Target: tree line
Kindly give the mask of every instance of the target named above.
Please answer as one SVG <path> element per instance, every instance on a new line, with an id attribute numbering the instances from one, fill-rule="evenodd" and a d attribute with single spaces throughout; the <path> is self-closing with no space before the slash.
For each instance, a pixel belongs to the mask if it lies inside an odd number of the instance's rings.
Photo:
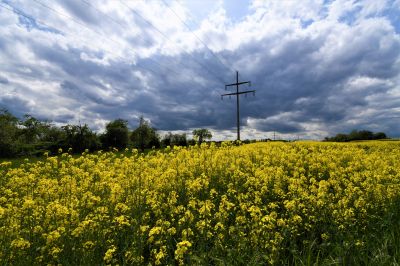
<path id="1" fill-rule="evenodd" d="M 326 136 L 325 141 L 344 142 L 359 140 L 370 140 L 387 139 L 387 135 L 383 132 L 379 132 L 375 133 L 371 131 L 365 130 L 354 130 L 347 134 L 340 133 L 332 137 L 327 137 Z"/>
<path id="2" fill-rule="evenodd" d="M 160 136 L 155 128 L 151 127 L 150 123 L 141 116 L 138 126 L 133 130 L 128 129 L 128 120 L 117 119 L 107 123 L 104 133 L 99 134 L 91 130 L 87 124 L 73 125 L 69 124 L 59 127 L 48 121 L 44 120 L 40 120 L 28 114 L 21 119 L 18 118 L 3 108 L 0 112 L 0 157 L 35 156 L 41 155 L 45 152 L 56 153 L 61 149 L 64 151 L 71 151 L 75 153 L 81 153 L 87 149 L 90 151 L 116 149 L 121 150 L 127 148 L 136 148 L 142 151 L 149 148 L 157 148 L 169 146 L 185 146 L 203 142 L 206 139 L 211 139 L 212 135 L 208 129 L 197 129 L 193 131 L 193 135 L 194 139 L 188 139 L 186 133 L 178 134 L 174 134 L 170 132 L 162 137 Z"/>

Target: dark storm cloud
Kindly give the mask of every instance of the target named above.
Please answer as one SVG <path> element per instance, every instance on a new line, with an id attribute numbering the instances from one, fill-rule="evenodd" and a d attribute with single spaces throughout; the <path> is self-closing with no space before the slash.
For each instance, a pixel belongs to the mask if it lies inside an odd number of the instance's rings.
<path id="1" fill-rule="evenodd" d="M 60 105 L 67 99 L 71 110 L 82 109 L 80 115 L 98 129 L 95 119 L 110 120 L 120 118 L 128 120 L 131 128 L 136 127 L 139 115 L 148 118 L 157 129 L 169 131 L 205 127 L 217 130 L 234 130 L 236 126 L 236 98 L 225 98 L 221 101 L 220 94 L 233 92 L 234 88 L 224 92 L 224 85 L 235 81 L 234 67 L 239 70 L 240 80 L 252 80 L 252 87 L 241 86 L 241 90 L 256 90 L 256 95 L 240 96 L 241 123 L 244 127 L 264 132 L 273 131 L 284 133 L 307 133 L 308 125 L 318 125 L 318 130 L 331 133 L 360 128 L 371 129 L 381 128 L 393 135 L 400 135 L 398 119 L 399 102 L 395 92 L 392 97 L 390 92 L 398 89 L 400 46 L 400 37 L 387 19 L 374 16 L 358 20 L 344 18 L 339 22 L 326 19 L 315 20 L 304 27 L 294 27 L 242 41 L 237 47 L 224 49 L 215 54 L 233 66 L 226 66 L 205 47 L 189 53 L 184 49 L 176 47 L 179 53 L 168 56 L 162 48 L 148 57 L 106 59 L 109 52 L 86 46 L 51 44 L 34 41 L 26 44 L 37 60 L 46 62 L 47 66 L 35 67 L 35 62 L 28 63 L 8 61 L 0 70 L 17 74 L 26 78 L 45 80 L 53 76 L 58 84 L 55 97 L 59 97 Z M 127 11 L 142 32 L 125 39 L 132 49 L 127 54 L 140 54 L 140 49 L 170 44 L 156 33 L 148 24 L 133 13 Z M 78 0 L 60 3 L 75 17 L 93 27 L 107 25 L 106 31 L 124 31 L 123 27 L 110 21 Z M 23 110 L 22 103 L 29 107 L 28 102 L 9 99 L 0 96 L 0 100 L 10 106 L 13 101 L 17 101 L 10 111 Z M 73 120 L 76 116 L 59 113 L 54 115 L 54 120 L 61 123 Z M 221 33 L 216 33 L 215 41 L 222 40 L 229 46 L 228 37 Z M 8 41 L 0 36 L 0 46 Z"/>
<path id="2" fill-rule="evenodd" d="M 367 96 L 388 91 L 390 88 L 378 84 L 359 91 L 345 90 L 348 80 L 354 77 L 366 76 L 372 78 L 388 79 L 397 77 L 399 70 L 397 62 L 399 57 L 400 45 L 399 39 L 390 38 L 393 33 L 384 27 L 365 24 L 353 30 L 356 40 L 339 47 L 331 43 L 333 51 L 331 55 L 329 50 L 324 51 L 324 46 L 329 45 L 327 41 L 328 33 L 322 32 L 312 40 L 308 38 L 299 38 L 280 45 L 281 52 L 272 56 L 267 51 L 276 47 L 268 46 L 269 40 L 260 41 L 261 45 L 250 44 L 242 47 L 241 56 L 257 57 L 259 64 L 250 70 L 246 75 L 254 77 L 257 94 L 253 104 L 242 111 L 243 115 L 258 118 L 269 117 L 284 112 L 301 111 L 303 115 L 294 119 L 288 118 L 285 124 L 295 122 L 307 122 L 316 117 L 323 123 L 338 123 L 353 113 L 353 107 L 361 106 L 365 107 L 369 104 L 366 100 Z M 281 129 L 286 132 L 295 132 L 300 128 L 296 126 L 288 126 Z M 381 48 L 383 41 L 388 41 L 388 46 Z M 298 100 L 303 98 L 309 99 L 302 102 Z M 268 130 L 267 126 L 259 129 Z"/>
<path id="3" fill-rule="evenodd" d="M 118 62 L 111 62 L 110 66 L 100 65 L 91 61 L 82 60 L 81 54 L 86 52 L 81 50 L 71 49 L 66 50 L 56 46 L 51 48 L 40 46 L 36 46 L 35 49 L 37 56 L 61 68 L 65 74 L 66 80 L 62 81 L 60 85 L 63 95 L 68 98 L 74 98 L 79 101 L 84 103 L 85 99 L 97 104 L 104 105 L 113 105 L 122 104 L 125 100 L 120 101 L 115 99 L 125 96 L 129 99 L 129 94 L 136 89 L 129 84 L 135 84 L 139 88 L 141 84 L 131 75 L 133 69 L 125 64 Z M 89 54 L 95 58 L 102 59 L 103 55 L 87 52 Z M 100 81 L 111 84 L 109 88 L 104 85 Z"/>
<path id="4" fill-rule="evenodd" d="M 0 76 L 0 84 L 8 84 L 9 82 L 9 80 L 7 78 Z"/>
<path id="5" fill-rule="evenodd" d="M 96 11 L 90 8 L 89 9 L 90 5 L 86 4 L 85 1 L 73 0 L 65 0 L 59 3 L 64 7 L 64 8 L 68 10 L 70 14 L 84 22 L 94 25 L 100 24 L 103 19 L 96 12 Z M 90 4 L 89 0 L 87 2 Z"/>
<path id="6" fill-rule="evenodd" d="M 118 111 L 121 117 L 128 117 L 134 108 L 135 113 L 144 115 L 152 118 L 153 125 L 159 129 L 164 130 L 178 130 L 204 126 L 211 127 L 215 127 L 218 115 L 216 112 L 220 103 L 220 98 L 218 93 L 216 93 L 216 89 L 222 90 L 225 82 L 217 80 L 212 75 L 221 71 L 222 66 L 210 59 L 209 70 L 204 69 L 198 62 L 204 61 L 204 52 L 189 56 L 188 54 L 172 58 L 161 56 L 155 58 L 160 65 L 167 66 L 175 71 L 169 73 L 163 69 L 156 69 L 163 72 L 151 81 L 151 90 L 147 91 L 139 86 L 144 84 L 132 85 L 126 84 L 132 92 L 136 91 L 135 96 L 127 103 L 125 107 L 117 107 L 112 110 L 107 110 L 107 114 L 114 114 L 114 117 Z M 148 67 L 153 65 L 147 60 L 139 61 L 139 64 Z M 162 75 L 163 79 L 159 79 Z M 197 77 L 200 81 L 196 81 Z"/>
<path id="7" fill-rule="evenodd" d="M 97 71 L 101 71 L 102 67 L 99 65 L 92 62 L 84 62 L 81 58 L 81 53 L 84 53 L 86 51 L 72 48 L 65 49 L 59 46 L 48 47 L 43 45 L 35 44 L 31 46 L 35 52 L 36 56 L 53 64 L 63 69 L 65 73 L 71 76 L 79 77 L 85 79 Z"/>
<path id="8" fill-rule="evenodd" d="M 18 117 L 23 117 L 24 114 L 30 113 L 31 109 L 28 101 L 25 100 L 15 95 L 6 95 L 0 97 L 0 109 L 4 109 L 8 110 L 14 115 Z"/>
<path id="9" fill-rule="evenodd" d="M 74 116 L 72 115 L 64 114 L 62 115 L 58 115 L 52 118 L 53 121 L 59 123 L 67 124 L 70 121 L 74 119 Z"/>
<path id="10" fill-rule="evenodd" d="M 272 121 L 270 122 L 266 122 L 256 123 L 254 127 L 256 129 L 262 131 L 274 131 L 282 133 L 295 133 L 300 132 L 303 130 L 302 129 L 299 125 L 292 123 L 284 121 Z"/>
<path id="11" fill-rule="evenodd" d="M 294 117 L 287 117 L 285 121 L 278 121 L 256 124 L 258 130 L 273 130 L 285 133 L 297 132 L 303 130 L 299 123 L 317 119 L 322 123 L 339 123 L 349 115 L 354 107 L 369 105 L 365 97 L 390 89 L 381 85 L 374 86 L 358 91 L 346 91 L 347 82 L 353 77 L 364 76 L 375 78 L 393 78 L 399 73 L 395 63 L 399 52 L 399 42 L 394 41 L 383 51 L 376 49 L 381 41 L 376 35 L 387 36 L 386 30 L 375 26 L 370 34 L 361 35 L 357 49 L 348 45 L 336 51 L 333 55 L 323 49 L 329 44 L 327 38 L 329 33 L 321 32 L 314 38 L 309 37 L 295 38 L 280 45 L 280 51 L 272 56 L 268 51 L 275 48 L 275 44 L 266 39 L 241 46 L 240 51 L 223 56 L 247 58 L 250 63 L 256 57 L 258 64 L 244 74 L 255 81 L 252 88 L 257 90 L 256 97 L 250 95 L 246 98 L 241 96 L 241 110 L 242 124 L 246 124 L 246 118 L 250 117 L 263 119 L 285 112 L 301 111 L 301 115 Z M 205 59 L 204 52 L 191 55 L 184 54 L 171 60 L 161 57 L 157 58 L 157 62 L 179 71 L 181 75 L 192 73 L 192 79 L 182 80 L 174 73 L 164 74 L 162 79 L 152 84 L 155 92 L 145 95 L 140 95 L 129 104 L 139 113 L 150 116 L 157 127 L 163 130 L 175 130 L 199 127 L 209 127 L 217 129 L 227 129 L 235 127 L 235 99 L 220 101 L 219 94 L 223 92 L 224 81 L 233 82 L 233 75 L 214 58 Z M 205 79 L 204 85 L 194 82 L 196 75 Z M 210 67 L 206 71 L 197 61 L 203 62 Z M 213 73 L 217 74 L 222 80 L 217 80 Z M 364 69 L 367 64 L 371 65 L 370 69 Z M 362 46 L 361 43 L 370 43 Z M 141 62 L 145 65 L 150 62 Z"/>

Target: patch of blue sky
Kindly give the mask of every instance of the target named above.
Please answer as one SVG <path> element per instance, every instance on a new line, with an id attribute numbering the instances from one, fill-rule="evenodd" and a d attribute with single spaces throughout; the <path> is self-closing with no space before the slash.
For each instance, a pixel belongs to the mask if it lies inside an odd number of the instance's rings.
<path id="1" fill-rule="evenodd" d="M 193 31 L 198 28 L 203 20 L 207 19 L 210 15 L 222 7 L 225 10 L 227 18 L 234 23 L 242 21 L 249 13 L 249 8 L 252 0 L 238 0 L 240 1 L 224 0 L 219 1 L 211 0 L 205 0 L 201 1 L 197 0 L 187 0 L 182 2 L 182 3 L 189 12 L 186 22 Z M 172 5 L 173 1 L 170 0 L 165 2 L 170 6 Z"/>
<path id="2" fill-rule="evenodd" d="M 18 15 L 18 18 L 19 24 L 26 28 L 29 32 L 33 29 L 35 29 L 39 30 L 56 34 L 59 34 L 64 35 L 61 31 L 56 29 L 52 27 L 47 26 L 41 23 L 38 23 L 36 19 L 22 11 L 18 9 L 9 3 L 9 1 L 2 1 L 2 3 L 7 4 L 14 12 L 14 13 Z"/>
<path id="3" fill-rule="evenodd" d="M 384 16 L 389 19 L 397 34 L 398 33 L 399 35 L 400 31 L 400 6 L 398 7 L 391 5 L 391 7 L 386 9 L 383 13 Z"/>
<path id="4" fill-rule="evenodd" d="M 311 24 L 315 22 L 313 19 L 309 19 L 307 20 L 301 20 L 301 24 L 302 28 L 306 28 L 311 25 Z"/>
<path id="5" fill-rule="evenodd" d="M 390 1 L 389 1 L 386 7 L 383 11 L 376 13 L 370 14 L 365 18 L 378 17 L 383 17 L 387 18 L 395 29 L 396 33 L 400 33 L 400 5 L 396 6 L 395 5 L 395 1 L 394 0 Z M 358 5 L 356 8 L 342 16 L 339 21 L 345 23 L 352 26 L 357 19 L 357 15 L 359 15 L 361 10 L 362 10 L 362 6 Z"/>
<path id="6" fill-rule="evenodd" d="M 183 2 L 183 5 L 188 9 L 189 13 L 188 19 L 186 22 L 192 30 L 196 29 L 200 26 L 201 22 L 209 17 L 210 13 L 211 13 L 217 9 L 219 5 L 219 1 L 211 0 L 205 0 L 201 1 L 195 0 L 188 0 Z"/>
<path id="7" fill-rule="evenodd" d="M 324 0 L 323 3 L 321 11 L 320 9 L 320 14 L 321 18 L 326 18 L 329 14 L 329 8 L 333 1 L 334 0 Z"/>
<path id="8" fill-rule="evenodd" d="M 361 6 L 356 6 L 354 9 L 346 13 L 342 16 L 339 18 L 339 22 L 344 23 L 348 25 L 354 25 L 354 24 L 357 20 L 357 16 L 360 12 L 362 8 Z"/>
<path id="9" fill-rule="evenodd" d="M 226 12 L 227 17 L 229 17 L 231 21 L 236 22 L 238 22 L 244 19 L 249 13 L 249 9 L 251 2 L 252 1 L 246 0 L 235 1 L 229 0 L 224 0 L 223 2 L 223 6 Z"/>
<path id="10" fill-rule="evenodd" d="M 33 30 L 31 29 L 35 29 L 39 30 L 56 34 L 60 34 L 62 35 L 64 34 L 60 31 L 54 28 L 43 25 L 42 25 L 36 21 L 37 20 L 31 18 L 17 13 L 19 17 L 19 23 L 23 26 L 29 31 Z"/>

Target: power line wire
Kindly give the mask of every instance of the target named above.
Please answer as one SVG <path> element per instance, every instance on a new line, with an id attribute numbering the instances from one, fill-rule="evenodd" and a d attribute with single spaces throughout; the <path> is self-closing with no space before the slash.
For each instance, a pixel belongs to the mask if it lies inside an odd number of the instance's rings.
<path id="1" fill-rule="evenodd" d="M 115 43 L 123 46 L 123 44 L 110 38 L 105 36 L 99 31 L 93 29 L 87 26 L 83 23 L 82 23 L 73 17 L 65 14 L 49 6 L 38 0 L 34 0 L 35 2 L 48 9 L 52 12 L 58 14 L 67 18 L 89 30 L 92 31 L 106 39 L 107 39 Z M 140 17 L 159 32 L 160 33 L 162 33 L 158 28 L 154 26 L 151 22 L 147 20 L 137 12 L 122 2 L 123 4 Z M 168 69 L 169 71 L 174 73 L 178 75 L 181 75 L 172 69 L 162 65 L 156 61 L 150 58 L 148 59 L 161 67 Z M 224 81 L 220 79 L 211 72 L 205 67 L 203 65 L 203 68 L 213 75 L 215 77 L 221 81 L 224 82 Z M 163 36 L 169 40 L 169 39 L 164 33 Z M 136 52 L 134 52 L 135 57 L 136 56 Z M 197 62 L 199 64 L 202 66 L 201 63 Z M 193 57 L 192 55 L 188 53 L 189 55 Z M 179 62 L 179 63 L 183 65 L 183 64 Z"/>
<path id="2" fill-rule="evenodd" d="M 190 14 L 190 11 L 187 11 L 186 13 L 193 23 L 198 27 L 200 26 L 198 25 L 200 24 L 196 23 L 196 19 Z M 233 68 L 229 67 L 230 70 L 232 71 L 232 70 L 236 73 L 237 70 L 235 70 L 235 66 L 233 64 Z M 225 60 L 222 61 L 228 61 L 221 53 L 219 56 Z M 207 40 L 210 44 L 211 42 L 207 36 L 204 36 L 204 37 L 206 40 L 206 42 Z"/>
<path id="3" fill-rule="evenodd" d="M 218 55 L 213 52 L 208 46 L 198 35 L 194 33 L 188 24 L 164 1 L 166 0 L 162 0 L 162 1 L 167 8 L 182 22 L 182 24 L 186 26 L 186 27 L 197 39 L 199 41 L 203 44 L 206 49 L 208 49 L 211 54 L 225 67 L 229 70 L 234 72 L 237 70 L 235 70 L 231 67 L 223 62 Z"/>
<path id="4" fill-rule="evenodd" d="M 123 27 L 127 26 L 129 25 L 123 25 L 122 23 L 115 19 L 111 16 L 96 7 L 89 2 L 85 0 L 80 0 L 83 2 L 97 11 L 97 12 L 102 14 L 108 18 L 115 23 Z M 153 59 L 150 58 L 148 59 L 160 66 L 165 68 L 169 70 L 173 73 L 177 75 L 179 78 L 181 75 L 181 74 L 168 67 L 167 67 Z M 201 87 L 205 89 L 209 89 L 203 85 L 199 84 L 197 84 Z M 185 67 L 188 67 L 186 66 L 180 62 L 177 63 L 180 64 Z M 164 34 L 161 32 L 160 30 L 160 34 Z M 139 16 L 141 15 L 139 14 L 138 14 Z"/>
<path id="5" fill-rule="evenodd" d="M 80 0 L 83 2 L 87 5 L 91 7 L 108 18 L 110 20 L 119 25 L 123 27 L 125 27 L 127 26 L 122 24 L 122 23 L 115 19 L 113 17 L 102 11 L 93 5 L 89 2 L 85 0 Z M 172 72 L 177 75 L 179 75 L 181 74 L 177 72 L 171 68 L 164 65 L 151 58 L 148 58 L 148 59 L 161 67 L 166 69 Z"/>
<path id="6" fill-rule="evenodd" d="M 44 4 L 37 0 L 33 0 L 42 6 L 48 9 L 52 12 L 60 15 L 67 18 L 93 32 L 105 39 L 108 40 L 112 41 L 120 45 L 124 45 L 123 44 L 103 35 L 102 33 L 96 30 L 94 30 L 88 27 L 84 24 L 78 21 L 74 18 L 59 11 L 49 6 Z M 26 15 L 26 13 L 8 4 L 9 6 L 13 8 L 14 9 L 7 8 L 6 6 L 2 5 L 1 6 L 7 9 L 12 12 L 15 12 L 23 16 L 32 20 L 32 21 L 36 21 L 45 26 L 49 28 L 55 28 L 43 22 L 42 21 L 31 16 Z M 150 67 L 141 65 L 138 65 L 136 62 L 133 66 L 137 68 L 151 72 L 156 76 L 160 74 Z M 180 74 L 173 70 L 162 65 L 153 59 L 149 58 L 149 60 L 155 63 L 162 68 L 165 68 L 174 73 L 178 75 L 180 75 Z M 105 49 L 103 49 L 106 53 L 112 54 L 116 57 L 121 59 L 124 61 L 127 59 L 109 50 Z M 205 88 L 205 86 L 201 84 L 201 87 Z M 79 39 L 83 40 L 82 38 Z M 165 75 L 167 74 L 162 74 Z"/>
<path id="7" fill-rule="evenodd" d="M 16 13 L 26 18 L 39 23 L 51 29 L 55 28 L 51 26 L 40 20 L 28 15 L 24 12 L 15 7 L 8 4 L 11 8 L 8 7 L 4 5 L 0 2 L 0 6 L 12 12 L 12 13 Z M 134 67 L 149 71 L 156 75 L 156 76 L 160 74 L 148 67 L 143 66 L 135 64 Z M 109 50 L 105 49 L 102 49 L 106 52 L 110 54 L 112 54 L 118 58 L 125 60 L 126 58 L 119 55 Z M 85 40 L 81 38 L 79 38 L 82 40 Z M 80 37 L 79 35 L 76 36 Z"/>
<path id="8" fill-rule="evenodd" d="M 67 18 L 80 25 L 87 29 L 96 33 L 104 37 L 102 33 L 101 32 L 94 29 L 90 28 L 83 23 L 82 23 L 78 20 L 77 20 L 73 17 L 63 13 L 47 5 L 42 2 L 37 0 L 32 0 L 34 1 L 38 4 L 48 9 L 54 13 L 56 13 Z M 121 45 L 122 44 L 110 38 L 105 38 L 119 45 Z M 135 56 L 137 55 L 135 54 L 134 54 Z"/>
<path id="9" fill-rule="evenodd" d="M 121 3 L 130 10 L 134 13 L 149 25 L 154 29 L 167 40 L 169 41 L 177 46 L 170 38 L 159 29 L 152 23 L 143 16 L 140 13 L 133 9 L 121 0 L 120 1 Z M 193 61 L 194 61 L 199 65 L 205 70 L 213 76 L 218 80 L 223 83 L 226 83 L 221 78 L 217 76 L 209 70 L 208 69 L 208 68 L 198 61 L 192 54 L 185 51 L 185 53 L 192 57 Z"/>
<path id="10" fill-rule="evenodd" d="M 83 2 L 87 5 L 91 7 L 100 13 L 101 13 L 115 23 L 119 24 L 120 26 L 125 27 L 125 26 L 121 24 L 118 20 L 115 19 L 111 16 L 101 10 L 95 6 L 93 5 L 89 2 L 85 0 L 80 0 Z"/>
<path id="11" fill-rule="evenodd" d="M 30 16 L 25 14 L 25 13 L 11 5 L 7 4 L 9 7 L 8 7 L 2 4 L 5 2 L 0 2 L 0 6 L 1 6 L 6 9 L 12 12 L 12 13 L 16 13 L 24 17 L 33 21 L 38 22 L 43 25 L 50 29 L 54 28 L 41 21 Z M 10 6 L 12 8 L 9 8 Z"/>
<path id="12" fill-rule="evenodd" d="M 55 13 L 67 18 L 93 32 L 108 40 L 112 41 L 114 43 L 119 45 L 124 46 L 124 44 L 113 39 L 105 36 L 104 35 L 103 33 L 97 30 L 91 28 L 82 23 L 78 20 L 71 16 L 65 14 L 49 6 L 38 0 L 32 0 L 44 7 Z M 173 72 L 178 75 L 180 74 L 168 67 L 162 65 L 156 61 L 150 58 L 148 59 L 153 62 L 163 68 L 165 68 L 171 72 Z M 133 55 L 136 56 L 136 52 L 132 49 L 130 48 L 127 50 L 131 50 L 133 51 Z"/>
<path id="13" fill-rule="evenodd" d="M 65 14 L 49 6 L 38 0 L 34 0 L 35 2 L 48 9 L 52 12 L 60 15 L 66 18 L 71 20 L 76 23 L 97 34 L 104 38 L 113 42 L 119 45 L 124 46 L 124 44 L 104 35 L 103 33 L 97 30 L 95 30 L 87 26 L 83 23 L 82 23 L 73 17 Z M 159 66 L 159 67 L 164 68 L 173 73 L 177 75 L 181 75 L 180 74 L 171 68 L 163 65 L 151 58 L 147 58 L 151 61 Z M 132 50 L 133 51 L 133 55 L 136 56 L 136 52 L 132 48 L 128 48 L 128 50 Z M 105 14 L 104 12 L 101 13 Z M 151 72 L 155 73 L 154 71 Z"/>

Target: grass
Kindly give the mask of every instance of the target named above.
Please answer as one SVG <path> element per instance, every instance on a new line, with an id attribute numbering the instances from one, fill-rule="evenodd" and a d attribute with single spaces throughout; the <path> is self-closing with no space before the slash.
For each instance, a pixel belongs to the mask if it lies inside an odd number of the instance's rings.
<path id="1" fill-rule="evenodd" d="M 28 163 L 36 163 L 36 162 L 44 160 L 45 159 L 44 155 L 43 157 L 37 157 L 31 156 L 33 157 L 26 157 L 8 158 L 0 158 L 0 163 L 5 162 L 11 162 L 13 168 L 17 168 L 23 164 Z"/>
<path id="2" fill-rule="evenodd" d="M 21 166 L 22 164 L 31 163 L 35 163 L 37 162 L 46 160 L 47 157 L 43 154 L 42 156 L 19 157 L 9 158 L 0 158 L 0 163 L 5 162 L 10 162 L 12 163 L 11 167 L 13 168 L 17 168 Z M 127 150 L 129 151 L 119 151 L 113 152 L 118 156 L 122 156 L 120 155 L 128 156 L 126 157 L 132 156 L 132 150 Z M 76 154 L 71 154 L 73 158 L 77 158 L 83 155 L 79 153 L 74 153 Z M 149 153 L 152 149 L 147 149 L 144 151 L 144 155 L 145 154 Z M 58 158 L 59 159 L 64 158 L 60 155 L 53 155 L 53 156 Z M 92 153 L 96 154 L 98 151 Z"/>

